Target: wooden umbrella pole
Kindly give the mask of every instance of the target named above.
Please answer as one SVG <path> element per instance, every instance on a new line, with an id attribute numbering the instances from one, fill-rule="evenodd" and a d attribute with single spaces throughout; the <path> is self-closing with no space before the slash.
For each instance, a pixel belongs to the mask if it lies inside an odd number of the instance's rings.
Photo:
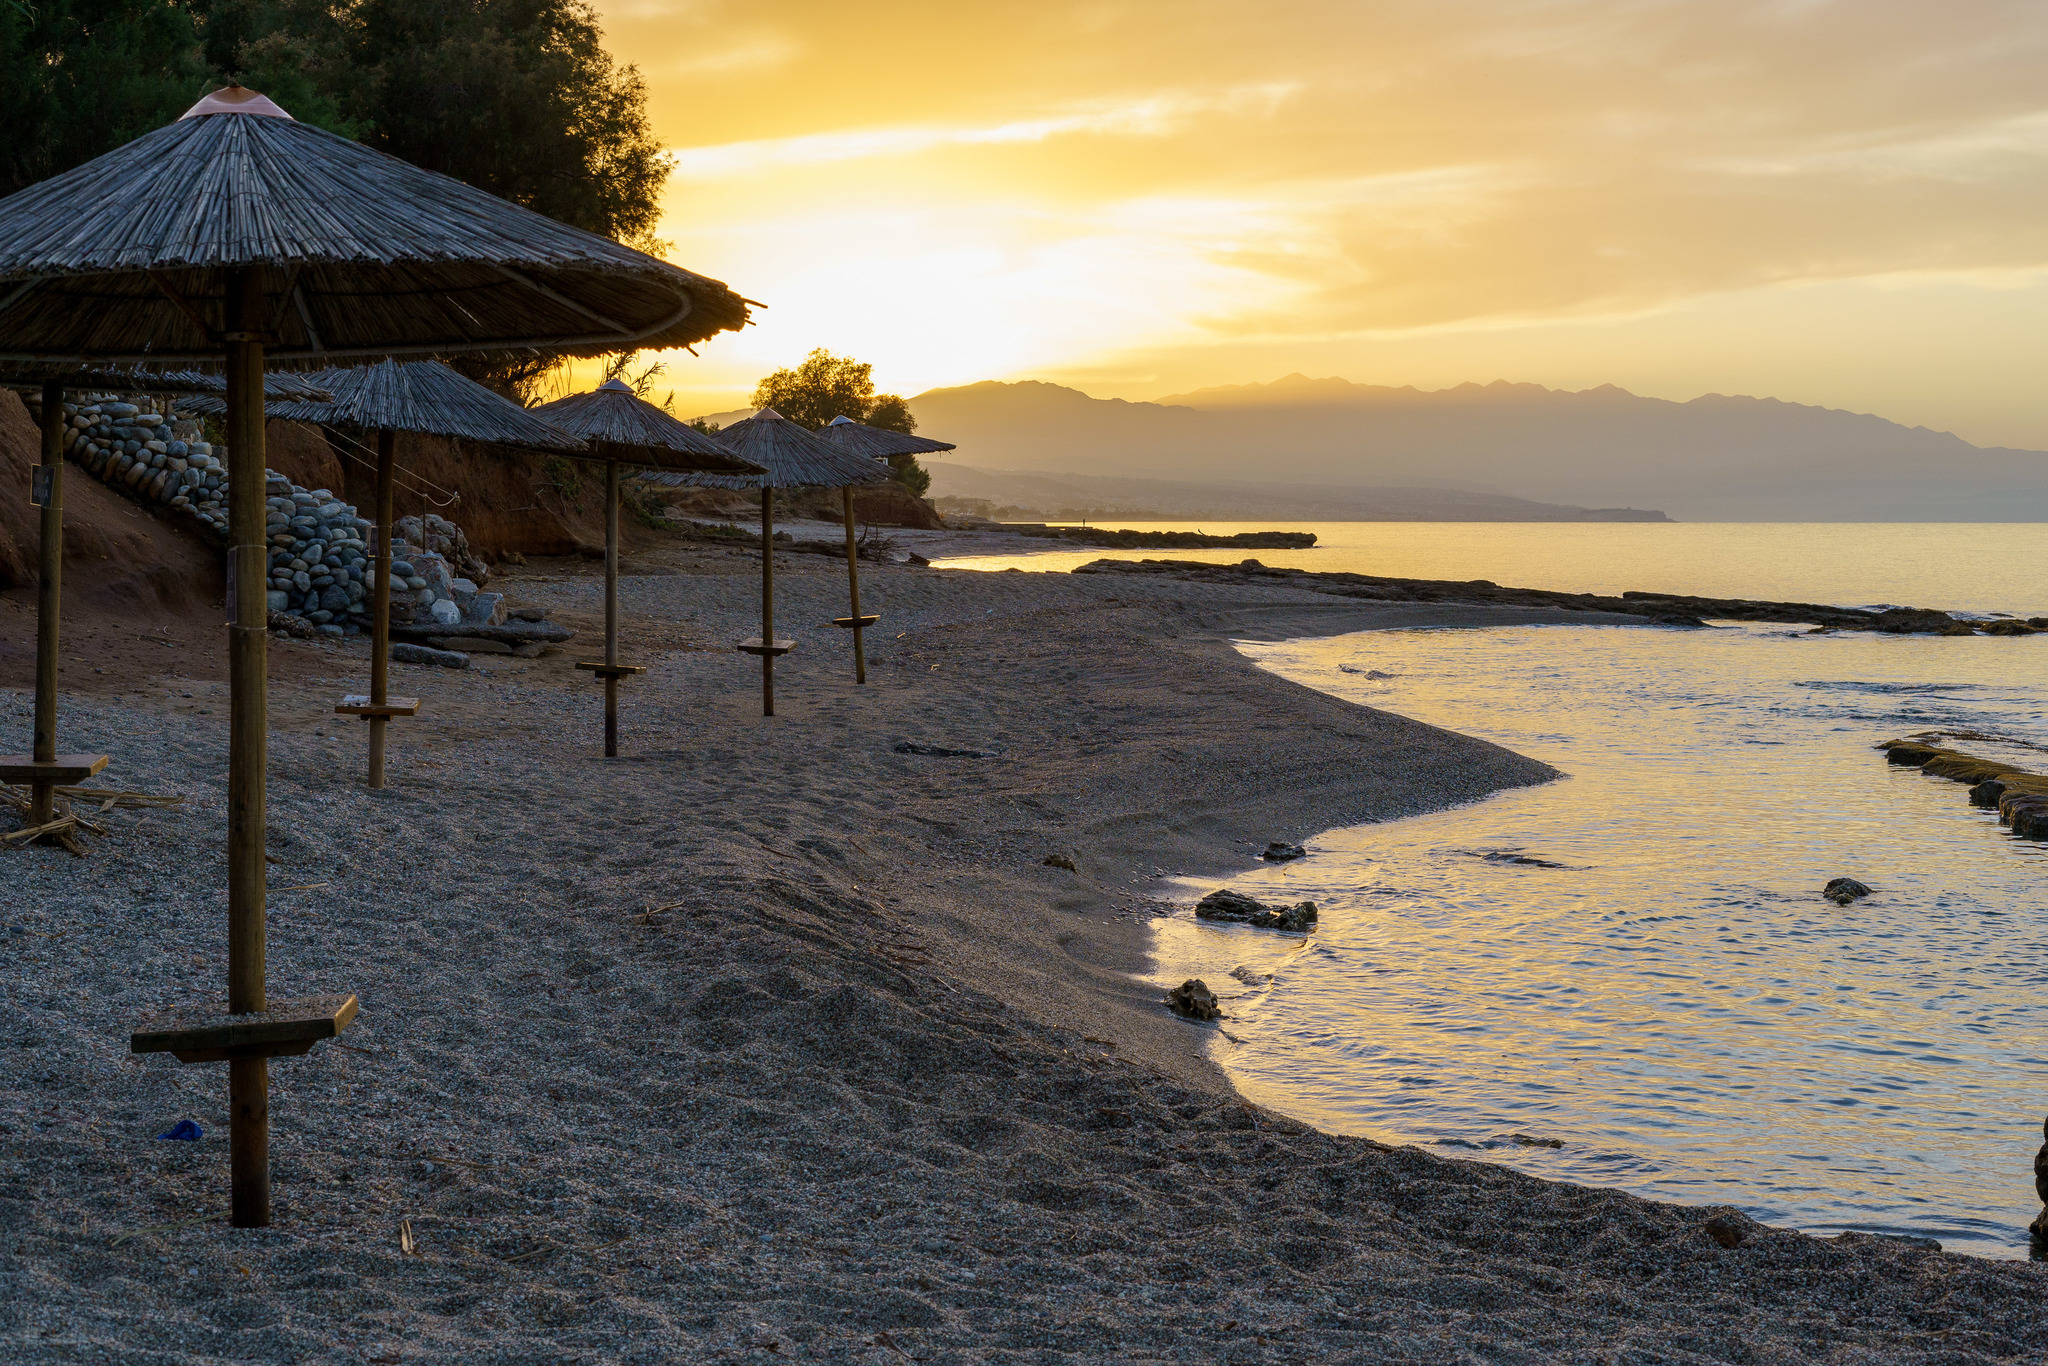
<path id="1" fill-rule="evenodd" d="M 774 660 L 772 649 L 775 643 L 773 589 L 773 490 L 765 486 L 761 489 L 761 529 L 763 567 L 762 574 L 762 644 L 770 648 L 762 653 L 764 716 L 774 716 L 773 666 Z"/>
<path id="2" fill-rule="evenodd" d="M 604 659 L 608 669 L 605 675 L 605 757 L 616 757 L 618 752 L 618 720 L 617 716 L 618 676 L 609 669 L 618 663 L 617 643 L 618 629 L 618 529 L 620 470 L 618 460 L 607 460 L 606 465 L 606 515 L 605 610 L 606 634 Z"/>
<path id="3" fill-rule="evenodd" d="M 375 492 L 377 531 L 371 650 L 371 703 L 380 708 L 388 702 L 392 544 L 394 513 L 395 432 L 381 428 L 376 435 L 376 485 Z M 374 789 L 384 788 L 388 716 L 373 713 L 369 718 L 370 736 L 368 785 Z"/>
<path id="4" fill-rule="evenodd" d="M 258 331 L 266 319 L 261 275 L 256 268 L 239 268 L 226 271 L 226 396 L 230 450 L 229 502 L 236 617 L 230 624 L 231 715 L 229 793 L 229 1012 L 240 1014 L 265 1010 L 265 926 L 267 547 L 263 393 L 263 348 Z M 272 1223 L 268 1155 L 267 1057 L 230 1058 L 231 1223 L 237 1227 L 264 1227 Z"/>
<path id="5" fill-rule="evenodd" d="M 842 487 L 846 541 L 846 551 L 850 593 L 851 616 L 854 621 L 852 632 L 856 665 L 856 682 L 865 685 L 865 667 L 858 577 L 857 566 L 857 549 L 854 516 L 854 492 L 851 486 Z"/>
<path id="6" fill-rule="evenodd" d="M 63 384 L 49 380 L 42 387 L 42 461 L 40 477 L 45 482 L 40 517 L 40 553 L 35 701 L 32 758 L 38 764 L 55 764 L 56 752 L 62 553 Z M 34 781 L 27 827 L 46 825 L 54 819 L 55 782 Z"/>

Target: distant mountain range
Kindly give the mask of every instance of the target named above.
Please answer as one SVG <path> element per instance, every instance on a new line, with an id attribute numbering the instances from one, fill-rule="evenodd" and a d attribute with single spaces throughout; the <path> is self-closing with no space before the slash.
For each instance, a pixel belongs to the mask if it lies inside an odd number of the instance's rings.
<path id="1" fill-rule="evenodd" d="M 1877 417 L 1765 399 L 1709 395 L 1684 403 L 1639 397 L 1611 385 L 1575 393 L 1501 381 L 1427 392 L 1292 375 L 1271 383 L 1204 389 L 1151 402 L 1100 399 L 1054 384 L 989 382 L 924 392 L 910 402 L 922 433 L 958 444 L 942 463 L 993 472 L 1072 478 L 1169 481 L 1191 497 L 1195 487 L 1261 491 L 1277 510 L 1246 515 L 1282 517 L 1277 505 L 1390 505 L 1426 489 L 1492 498 L 1463 505 L 1499 514 L 1527 499 L 1531 520 L 1554 520 L 1582 509 L 1656 508 L 1680 520 L 1799 521 L 2048 521 L 2048 453 L 1973 446 L 1952 434 L 1902 426 Z M 1174 515 L 1218 515 L 1179 504 L 1157 510 Z M 1165 491 L 1123 493 L 1139 502 Z"/>

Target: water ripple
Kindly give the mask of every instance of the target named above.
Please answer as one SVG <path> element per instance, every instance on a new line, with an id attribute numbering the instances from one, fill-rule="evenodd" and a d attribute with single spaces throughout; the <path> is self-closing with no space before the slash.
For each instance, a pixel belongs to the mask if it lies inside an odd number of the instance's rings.
<path id="1" fill-rule="evenodd" d="M 1391 632 L 1243 648 L 1270 669 L 1329 692 L 1499 742 L 1567 770 L 1572 778 L 1429 816 L 1326 833 L 1296 864 L 1251 867 L 1231 885 L 1322 906 L 1310 944 L 1173 917 L 1160 925 L 1160 978 L 1259 981 L 1233 1001 L 1218 1056 L 1248 1095 L 1320 1125 L 1666 1199 L 1738 1204 L 1760 1219 L 1814 1230 L 1907 1233 L 1985 1255 L 2024 1256 L 2048 1027 L 2043 846 L 2014 838 L 1951 783 L 1887 765 L 1869 746 L 1892 735 L 1939 728 L 1957 745 L 2047 767 L 2041 689 L 2048 639 L 1791 636 L 1762 627 L 1694 632 L 1555 627 Z M 1819 900 L 1820 885 L 1839 874 L 1859 877 L 1875 894 L 1844 909 Z"/>

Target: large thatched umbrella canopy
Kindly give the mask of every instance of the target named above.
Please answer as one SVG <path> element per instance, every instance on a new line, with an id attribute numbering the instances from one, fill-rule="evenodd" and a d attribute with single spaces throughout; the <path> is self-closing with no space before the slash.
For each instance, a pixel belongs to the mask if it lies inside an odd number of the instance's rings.
<path id="1" fill-rule="evenodd" d="M 904 456 L 955 451 L 955 444 L 865 425 L 843 415 L 835 418 L 815 435 L 840 450 L 881 460 L 888 460 Z"/>
<path id="2" fill-rule="evenodd" d="M 575 394 L 531 410 L 562 429 L 576 433 L 591 444 L 591 457 L 679 472 L 713 472 L 751 478 L 764 472 L 759 465 L 734 455 L 723 444 L 636 395 L 625 382 L 613 378 L 588 393 Z"/>
<path id="3" fill-rule="evenodd" d="M 595 355 L 636 346 L 681 346 L 746 324 L 747 303 L 723 285 L 294 120 L 264 97 L 235 86 L 204 98 L 180 120 L 57 177 L 0 200 L 0 361 L 98 366 L 114 362 L 224 366 L 227 379 L 230 511 L 238 618 L 230 627 L 229 898 L 228 1019 L 136 1033 L 133 1048 L 230 1063 L 232 1219 L 237 1226 L 269 1224 L 268 1057 L 299 1052 L 346 1025 L 356 1007 L 353 995 L 270 1004 L 264 975 L 266 535 L 261 382 L 266 360 L 300 370 L 355 356 L 515 352 Z"/>
<path id="4" fill-rule="evenodd" d="M 760 475 L 693 474 L 674 478 L 651 476 L 649 481 L 731 489 L 783 489 L 805 487 L 840 487 L 885 481 L 890 473 L 863 456 L 842 452 L 768 407 L 715 433 L 719 446 L 763 468 Z"/>
<path id="5" fill-rule="evenodd" d="M 205 397 L 224 395 L 227 383 L 222 375 L 192 371 L 157 371 L 135 366 L 111 366 L 87 368 L 66 364 L 0 363 L 0 386 L 38 391 L 51 382 L 68 392 L 190 396 L 188 401 L 205 402 Z M 265 374 L 263 382 L 265 401 L 329 402 L 334 396 L 307 375 L 291 373 Z M 225 404 L 216 401 L 212 407 L 194 411 L 225 412 Z"/>
<path id="6" fill-rule="evenodd" d="M 722 284 L 295 120 L 263 96 L 233 87 L 208 96 L 178 121 L 0 202 L 0 360 L 219 364 L 225 331 L 261 334 L 268 361 L 321 366 L 346 357 L 525 350 L 596 355 L 631 346 L 680 347 L 747 323 L 746 301 Z M 265 307 L 236 330 L 226 324 L 228 271 L 257 271 Z"/>
<path id="7" fill-rule="evenodd" d="M 762 596 L 762 635 L 740 643 L 737 648 L 762 659 L 764 715 L 774 715 L 773 660 L 793 648 L 793 641 L 776 639 L 774 632 L 773 577 L 773 490 L 804 487 L 839 487 L 847 490 L 847 556 L 853 614 L 834 623 L 854 629 L 857 681 L 865 682 L 860 631 L 878 618 L 860 614 L 855 544 L 851 529 L 851 486 L 887 481 L 891 472 L 873 460 L 836 449 L 769 407 L 716 433 L 719 443 L 763 468 L 760 475 L 738 476 L 709 473 L 648 476 L 649 481 L 731 489 L 759 488 L 761 492 Z"/>
<path id="8" fill-rule="evenodd" d="M 533 410 L 589 442 L 587 457 L 605 461 L 607 478 L 605 588 L 606 628 L 604 660 L 578 662 L 605 683 L 605 753 L 608 758 L 618 754 L 617 692 L 619 679 L 643 671 L 645 666 L 623 664 L 618 657 L 619 482 L 621 462 L 654 467 L 671 472 L 713 471 L 741 477 L 763 475 L 761 467 L 733 455 L 717 442 L 636 395 L 622 380 L 610 379 L 591 392 L 572 395 Z"/>
<path id="9" fill-rule="evenodd" d="M 437 361 L 402 362 L 388 359 L 371 365 L 313 371 L 300 376 L 306 384 L 326 391 L 330 398 L 266 403 L 268 416 L 367 431 L 407 432 L 559 452 L 582 452 L 584 440 Z"/>

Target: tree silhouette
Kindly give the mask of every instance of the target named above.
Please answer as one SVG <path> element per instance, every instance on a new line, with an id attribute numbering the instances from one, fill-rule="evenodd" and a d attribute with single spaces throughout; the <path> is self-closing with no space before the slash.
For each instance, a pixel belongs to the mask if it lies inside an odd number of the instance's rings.
<path id="1" fill-rule="evenodd" d="M 807 430 L 817 431 L 841 415 L 877 428 L 909 434 L 915 431 L 915 420 L 901 396 L 874 393 L 871 365 L 818 348 L 813 350 L 796 368 L 779 369 L 760 381 L 751 399 L 755 408 L 771 408 Z M 923 498 L 932 479 L 913 456 L 892 457 L 889 462 L 895 479 Z"/>

